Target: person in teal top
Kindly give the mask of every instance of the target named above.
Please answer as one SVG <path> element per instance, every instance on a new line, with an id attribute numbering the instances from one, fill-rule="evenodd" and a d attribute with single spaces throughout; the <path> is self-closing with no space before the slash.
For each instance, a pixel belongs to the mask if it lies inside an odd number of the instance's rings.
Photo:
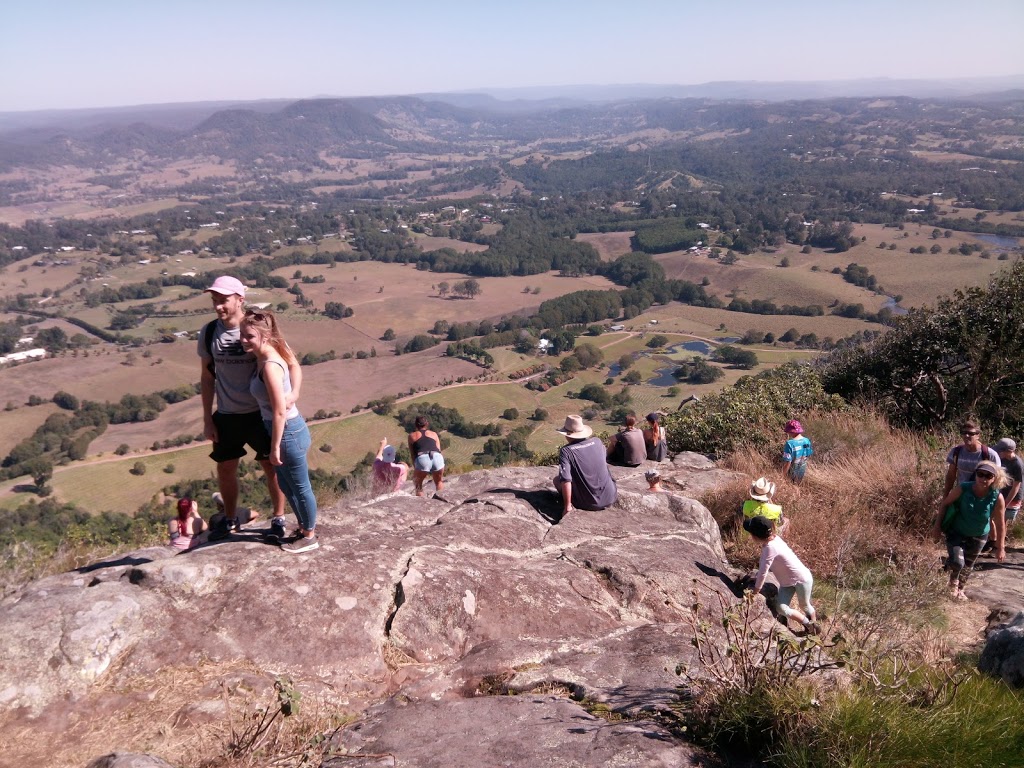
<path id="1" fill-rule="evenodd" d="M 798 420 L 792 419 L 785 424 L 784 429 L 788 438 L 784 444 L 783 457 L 783 475 L 796 484 L 802 481 L 806 472 L 808 458 L 814 454 L 811 442 L 803 433 L 802 425 Z"/>
<path id="2" fill-rule="evenodd" d="M 997 562 L 1005 561 L 1005 502 L 998 490 L 1008 482 L 1004 469 L 987 460 L 979 463 L 974 470 L 974 481 L 957 485 L 942 500 L 931 533 L 938 542 L 944 528 L 948 555 L 946 567 L 949 572 L 949 588 L 951 598 L 965 601 L 964 585 L 987 539 L 994 529 Z M 947 511 L 952 515 L 947 520 Z"/>

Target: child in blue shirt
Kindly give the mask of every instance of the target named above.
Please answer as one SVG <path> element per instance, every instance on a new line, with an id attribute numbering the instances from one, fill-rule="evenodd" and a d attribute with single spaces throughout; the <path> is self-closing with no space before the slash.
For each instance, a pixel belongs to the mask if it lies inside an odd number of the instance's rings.
<path id="1" fill-rule="evenodd" d="M 803 428 L 798 420 L 792 419 L 786 423 L 784 429 L 788 437 L 785 443 L 783 453 L 783 474 L 794 483 L 799 483 L 803 480 L 806 470 L 808 458 L 813 455 L 813 449 L 810 440 L 803 435 Z"/>

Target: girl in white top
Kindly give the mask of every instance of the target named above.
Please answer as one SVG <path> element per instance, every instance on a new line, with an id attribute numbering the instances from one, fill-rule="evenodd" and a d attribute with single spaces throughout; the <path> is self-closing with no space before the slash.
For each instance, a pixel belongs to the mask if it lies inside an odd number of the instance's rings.
<path id="1" fill-rule="evenodd" d="M 813 585 L 813 574 L 799 559 L 788 545 L 776 535 L 773 523 L 762 515 L 744 520 L 743 527 L 762 547 L 759 566 L 752 591 L 757 595 L 763 586 L 769 570 L 780 583 L 776 608 L 787 620 L 794 619 L 800 622 L 809 634 L 817 634 L 820 630 L 816 621 L 816 613 L 811 603 L 811 593 Z M 801 610 L 792 609 L 789 605 L 795 594 L 798 598 Z"/>

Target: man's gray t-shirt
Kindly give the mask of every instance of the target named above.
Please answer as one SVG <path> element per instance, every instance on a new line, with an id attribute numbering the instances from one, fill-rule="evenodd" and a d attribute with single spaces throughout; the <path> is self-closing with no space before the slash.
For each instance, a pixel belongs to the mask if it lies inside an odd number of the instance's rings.
<path id="1" fill-rule="evenodd" d="M 1004 463 L 1004 468 L 1011 482 L 1005 487 L 1001 491 L 1007 507 L 1016 506 L 1020 505 L 1022 497 L 1024 494 L 1024 486 L 1018 488 L 1016 495 L 1012 499 L 1008 497 L 1014 483 L 1020 483 L 1024 482 L 1024 463 L 1019 455 L 1016 454 Z"/>
<path id="2" fill-rule="evenodd" d="M 215 323 L 215 329 L 209 351 L 206 346 L 206 325 L 200 330 L 197 348 L 198 355 L 202 358 L 208 360 L 211 352 L 214 360 L 216 403 L 216 410 L 223 414 L 246 414 L 259 411 L 258 402 L 250 392 L 250 382 L 256 370 L 256 355 L 244 352 L 240 340 L 240 328 L 226 328 L 219 318 L 211 322 Z"/>
<path id="3" fill-rule="evenodd" d="M 560 449 L 559 458 L 559 481 L 571 481 L 572 491 L 572 505 L 582 510 L 599 510 L 608 507 L 617 499 L 617 488 L 607 468 L 605 446 L 598 438 L 593 436 L 581 441 L 567 444 Z"/>
<path id="4" fill-rule="evenodd" d="M 978 464 L 983 460 L 992 461 L 997 467 L 1001 465 L 999 456 L 992 448 L 984 446 L 979 451 L 971 452 L 962 445 L 952 447 L 947 456 L 947 464 L 957 466 L 957 484 L 973 482 L 973 475 Z"/>

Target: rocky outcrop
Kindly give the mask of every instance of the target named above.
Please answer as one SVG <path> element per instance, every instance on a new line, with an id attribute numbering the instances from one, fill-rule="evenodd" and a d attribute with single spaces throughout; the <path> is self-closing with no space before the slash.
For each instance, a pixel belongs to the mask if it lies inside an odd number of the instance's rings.
<path id="1" fill-rule="evenodd" d="M 0 733 L 40 734 L 64 726 L 81 725 L 94 709 L 106 717 L 143 713 L 160 703 L 160 678 L 172 669 L 217 669 L 219 685 L 202 675 L 182 675 L 175 683 L 184 703 L 167 720 L 189 723 L 201 739 L 202 724 L 222 717 L 226 692 L 268 690 L 277 676 L 289 676 L 304 695 L 362 717 L 335 737 L 338 749 L 368 755 L 366 765 L 493 764 L 498 753 L 506 765 L 690 764 L 690 747 L 674 739 L 649 716 L 674 701 L 676 663 L 690 660 L 689 612 L 695 589 L 705 605 L 717 594 L 731 601 L 733 586 L 716 523 L 694 497 L 731 476 L 702 457 L 685 453 L 663 469 L 670 492 L 647 493 L 642 469 L 614 469 L 620 487 L 619 502 L 603 512 L 575 512 L 561 520 L 550 468 L 504 468 L 452 477 L 441 499 L 398 494 L 359 504 L 347 499 L 322 514 L 320 550 L 294 557 L 264 543 L 257 529 L 177 555 L 167 548 L 149 549 L 31 584 L 0 603 L 7 649 L 0 659 Z M 160 751 L 161 732 L 155 730 L 144 751 L 174 760 Z M 108 743 L 80 760 L 117 749 L 137 748 L 136 744 Z"/>
<path id="2" fill-rule="evenodd" d="M 1020 612 L 1011 621 L 993 630 L 989 633 L 979 661 L 979 670 L 1000 678 L 1010 686 L 1024 687 L 1024 612 Z"/>

